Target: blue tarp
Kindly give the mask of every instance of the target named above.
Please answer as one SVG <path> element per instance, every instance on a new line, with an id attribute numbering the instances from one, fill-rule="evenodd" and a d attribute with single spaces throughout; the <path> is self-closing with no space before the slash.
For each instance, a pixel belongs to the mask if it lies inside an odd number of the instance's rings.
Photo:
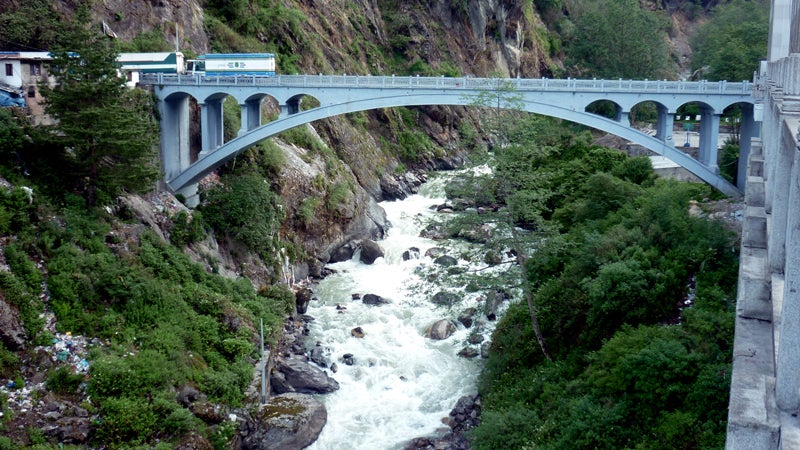
<path id="1" fill-rule="evenodd" d="M 24 97 L 20 96 L 17 94 L 4 91 L 0 89 L 0 107 L 27 107 Z"/>

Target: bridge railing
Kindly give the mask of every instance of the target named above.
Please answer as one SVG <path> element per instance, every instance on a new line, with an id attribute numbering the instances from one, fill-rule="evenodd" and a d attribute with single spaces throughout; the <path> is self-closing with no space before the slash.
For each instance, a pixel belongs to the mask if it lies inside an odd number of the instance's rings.
<path id="1" fill-rule="evenodd" d="M 648 80 L 560 79 L 538 78 L 534 79 L 514 78 L 485 78 L 467 77 L 455 78 L 447 77 L 335 75 L 279 75 L 270 77 L 249 75 L 217 76 L 162 74 L 146 74 L 141 76 L 140 84 L 150 85 L 221 86 L 307 87 L 320 88 L 328 87 L 343 88 L 435 89 L 460 90 L 482 90 L 557 91 L 687 93 L 750 94 L 753 89 L 753 83 L 748 81 L 731 82 Z"/>

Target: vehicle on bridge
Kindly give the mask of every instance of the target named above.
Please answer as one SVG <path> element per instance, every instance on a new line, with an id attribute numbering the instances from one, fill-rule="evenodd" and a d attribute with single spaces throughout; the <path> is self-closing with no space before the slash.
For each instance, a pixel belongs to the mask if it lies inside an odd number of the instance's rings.
<path id="1" fill-rule="evenodd" d="M 117 59 L 120 74 L 127 79 L 126 85 L 129 87 L 135 87 L 139 82 L 141 74 L 156 73 L 183 74 L 186 70 L 186 66 L 184 55 L 180 52 L 152 52 L 148 53 L 120 53 Z"/>
<path id="2" fill-rule="evenodd" d="M 237 53 L 233 54 L 208 54 L 199 56 L 196 60 L 187 60 L 186 73 L 193 74 L 198 74 L 208 76 L 233 76 L 238 75 L 265 76 L 269 77 L 274 76 L 276 72 L 275 55 L 271 53 Z"/>

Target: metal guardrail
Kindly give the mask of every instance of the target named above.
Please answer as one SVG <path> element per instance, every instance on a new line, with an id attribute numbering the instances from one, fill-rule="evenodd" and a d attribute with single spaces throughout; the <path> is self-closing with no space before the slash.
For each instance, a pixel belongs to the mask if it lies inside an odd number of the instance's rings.
<path id="1" fill-rule="evenodd" d="M 226 76 L 181 75 L 173 74 L 143 74 L 140 79 L 140 84 L 166 86 L 227 86 L 304 87 L 323 88 L 327 87 L 344 88 L 376 88 L 399 89 L 490 90 L 537 91 L 569 91 L 636 93 L 690 93 L 713 94 L 752 94 L 754 83 L 747 81 L 740 82 L 680 81 L 654 80 L 554 79 L 545 78 L 527 79 L 520 78 L 426 77 L 342 75 L 278 75 L 271 77 L 246 75 Z"/>

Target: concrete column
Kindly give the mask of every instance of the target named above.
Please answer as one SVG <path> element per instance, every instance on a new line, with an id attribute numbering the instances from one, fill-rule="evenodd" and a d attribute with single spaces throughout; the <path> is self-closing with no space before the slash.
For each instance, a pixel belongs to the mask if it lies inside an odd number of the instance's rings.
<path id="1" fill-rule="evenodd" d="M 701 117 L 699 137 L 699 161 L 711 169 L 716 173 L 719 173 L 718 164 L 718 145 L 719 133 L 720 115 L 715 113 L 712 108 L 701 108 Z"/>
<path id="2" fill-rule="evenodd" d="M 162 167 L 163 167 L 165 179 L 169 180 L 175 177 L 190 165 L 189 124 L 189 100 L 187 96 L 166 99 L 158 103 L 161 119 L 161 134 L 160 138 Z"/>
<path id="3" fill-rule="evenodd" d="M 747 166 L 751 148 L 751 142 L 753 138 L 760 136 L 760 130 L 759 123 L 755 122 L 754 117 L 754 109 L 752 104 L 741 104 L 742 114 L 742 119 L 740 131 L 740 149 L 737 170 L 737 175 L 736 184 L 739 189 L 744 192 L 747 179 Z"/>
<path id="4" fill-rule="evenodd" d="M 201 157 L 209 152 L 214 150 L 223 144 L 223 121 L 222 100 L 209 100 L 200 104 L 201 110 Z"/>
<path id="5" fill-rule="evenodd" d="M 784 273 L 786 253 L 786 242 L 787 222 L 789 214 L 789 198 L 792 167 L 796 150 L 790 142 L 794 142 L 793 131 L 788 129 L 784 122 L 781 127 L 780 144 L 773 156 L 775 167 L 773 171 L 773 181 L 771 224 L 769 232 L 768 250 L 769 270 L 773 273 Z"/>
<path id="6" fill-rule="evenodd" d="M 261 98 L 250 100 L 240 105 L 242 110 L 241 119 L 241 128 L 238 135 L 244 134 L 244 132 L 252 130 L 259 127 L 261 124 Z"/>
<path id="7" fill-rule="evenodd" d="M 782 102 L 782 92 L 776 92 L 774 96 L 772 95 L 767 96 L 764 111 L 766 119 L 764 123 L 766 126 L 764 131 L 763 146 L 765 165 L 765 210 L 769 215 L 772 211 L 775 188 L 775 174 L 778 158 L 780 143 L 780 106 Z"/>
<path id="8" fill-rule="evenodd" d="M 656 127 L 656 135 L 655 137 L 663 141 L 666 145 L 674 146 L 673 137 L 674 115 L 664 106 L 657 103 L 657 113 L 658 115 Z"/>
<path id="9" fill-rule="evenodd" d="M 777 359 L 776 382 L 776 403 L 781 410 L 793 414 L 800 412 L 800 356 L 800 155 L 796 142 L 789 150 L 793 157 L 793 163 L 789 182 L 787 210 L 791 212 L 787 217 L 786 226 L 786 246 L 785 277 L 780 327 L 780 338 Z M 800 121 L 794 119 L 794 129 Z"/>
<path id="10" fill-rule="evenodd" d="M 772 5 L 770 11 L 770 31 L 768 43 L 768 53 L 767 57 L 768 61 L 775 61 L 781 58 L 788 56 L 790 52 L 791 24 L 793 9 L 792 0 L 772 0 Z"/>

